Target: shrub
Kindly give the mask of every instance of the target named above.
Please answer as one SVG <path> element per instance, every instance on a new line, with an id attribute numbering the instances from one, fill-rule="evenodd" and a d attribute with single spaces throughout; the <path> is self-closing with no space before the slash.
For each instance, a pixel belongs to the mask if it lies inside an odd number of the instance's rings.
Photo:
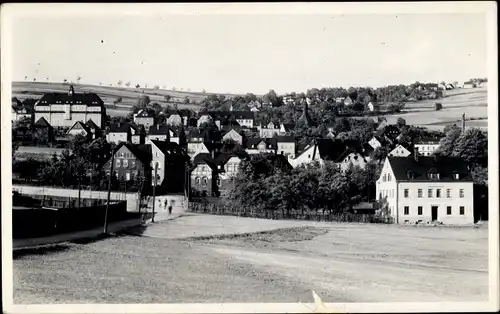
<path id="1" fill-rule="evenodd" d="M 435 103 L 434 107 L 436 111 L 441 110 L 443 107 L 441 103 Z"/>

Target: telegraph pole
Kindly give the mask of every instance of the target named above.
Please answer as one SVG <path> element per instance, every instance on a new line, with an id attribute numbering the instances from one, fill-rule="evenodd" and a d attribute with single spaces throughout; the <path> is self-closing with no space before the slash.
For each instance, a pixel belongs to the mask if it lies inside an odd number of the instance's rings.
<path id="1" fill-rule="evenodd" d="M 111 186 L 112 179 L 114 168 L 114 153 L 112 150 L 111 163 L 111 167 L 109 176 L 108 189 L 107 200 L 105 212 L 104 229 L 104 233 L 107 234 L 108 228 L 108 220 L 107 222 L 108 216 L 108 212 L 110 200 Z"/>
<path id="2" fill-rule="evenodd" d="M 154 223 L 155 207 L 155 190 L 157 182 L 157 173 L 158 163 L 155 163 L 154 179 L 153 192 L 153 198 L 152 215 L 152 223 Z"/>

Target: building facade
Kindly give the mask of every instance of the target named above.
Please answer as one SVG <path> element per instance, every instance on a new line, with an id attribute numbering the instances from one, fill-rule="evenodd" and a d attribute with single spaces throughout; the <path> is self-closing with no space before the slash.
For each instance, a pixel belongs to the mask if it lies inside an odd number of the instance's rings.
<path id="1" fill-rule="evenodd" d="M 380 208 L 385 210 L 395 223 L 402 224 L 408 223 L 412 224 L 417 223 L 424 224 L 431 223 L 454 224 L 474 224 L 474 208 L 473 181 L 463 161 L 457 158 L 441 157 L 440 161 L 432 157 L 417 156 L 410 157 L 388 157 L 383 166 L 380 177 L 376 184 L 376 198 Z"/>
<path id="2" fill-rule="evenodd" d="M 52 127 L 71 127 L 78 121 L 87 121 L 90 119 L 96 123 L 96 125 L 102 128 L 105 124 L 106 116 L 106 111 L 103 100 L 95 93 L 75 93 L 73 86 L 70 86 L 68 93 L 46 93 L 39 101 L 35 103 L 34 110 L 35 122 L 43 117 Z"/>
<path id="3" fill-rule="evenodd" d="M 438 140 L 425 140 L 417 142 L 414 146 L 418 151 L 418 153 L 422 156 L 430 156 L 438 149 L 440 144 Z"/>

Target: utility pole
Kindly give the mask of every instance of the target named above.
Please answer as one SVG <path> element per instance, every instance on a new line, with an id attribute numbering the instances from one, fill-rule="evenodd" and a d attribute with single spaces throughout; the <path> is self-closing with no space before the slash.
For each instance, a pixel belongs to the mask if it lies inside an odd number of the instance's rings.
<path id="1" fill-rule="evenodd" d="M 111 155 L 111 167 L 109 177 L 108 188 L 107 201 L 105 211 L 104 229 L 104 233 L 107 234 L 108 224 L 107 217 L 108 219 L 108 212 L 110 200 L 111 186 L 112 179 L 114 168 L 114 153 L 112 150 Z"/>
<path id="2" fill-rule="evenodd" d="M 157 175 L 158 163 L 155 162 L 154 180 L 153 191 L 153 198 L 152 215 L 152 221 L 154 224 L 155 207 L 155 190 L 157 182 Z"/>

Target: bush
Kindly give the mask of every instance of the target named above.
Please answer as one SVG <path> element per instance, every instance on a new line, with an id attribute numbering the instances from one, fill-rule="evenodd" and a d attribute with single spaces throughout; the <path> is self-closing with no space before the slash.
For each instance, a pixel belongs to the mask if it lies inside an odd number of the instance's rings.
<path id="1" fill-rule="evenodd" d="M 436 111 L 441 110 L 443 107 L 441 103 L 435 103 L 434 107 Z"/>

